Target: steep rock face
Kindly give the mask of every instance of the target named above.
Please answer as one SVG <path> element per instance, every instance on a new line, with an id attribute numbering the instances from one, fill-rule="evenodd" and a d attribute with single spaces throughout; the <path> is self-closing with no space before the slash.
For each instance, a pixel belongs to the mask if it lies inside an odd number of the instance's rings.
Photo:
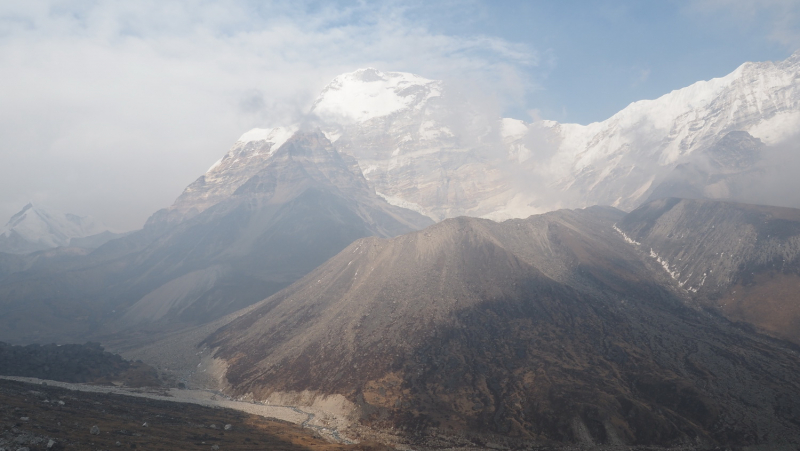
<path id="1" fill-rule="evenodd" d="M 57 247 L 70 245 L 71 241 L 94 236 L 94 240 L 85 240 L 84 244 L 99 245 L 117 236 L 108 232 L 106 227 L 89 217 L 83 217 L 71 214 L 64 214 L 50 210 L 28 203 L 23 209 L 11 217 L 6 225 L 0 231 L 0 252 L 19 254 L 24 254 Z"/>
<path id="2" fill-rule="evenodd" d="M 240 137 L 226 155 L 218 161 L 203 175 L 185 189 L 172 206 L 153 215 L 147 222 L 151 225 L 163 222 L 172 223 L 187 219 L 228 198 L 244 183 L 263 169 L 271 160 L 271 156 L 296 132 L 296 128 L 279 128 L 269 130 L 254 129 Z"/>
<path id="3" fill-rule="evenodd" d="M 383 72 L 370 68 L 339 76 L 324 89 L 311 109 L 311 113 L 321 118 L 327 125 L 325 131 L 340 151 L 354 156 L 365 176 L 378 193 L 394 204 L 413 209 L 437 220 L 460 215 L 482 216 L 495 214 L 516 195 L 502 165 L 506 160 L 497 119 L 484 117 L 487 113 L 445 89 L 443 82 L 430 80 L 409 73 Z"/>
<path id="4" fill-rule="evenodd" d="M 703 305 L 716 310 L 733 320 L 752 324 L 774 335 L 800 343 L 800 241 L 800 210 L 793 209 L 701 200 L 685 200 L 670 198 L 651 202 L 630 213 L 617 225 L 637 247 L 657 261 L 682 289 Z"/>
<path id="5" fill-rule="evenodd" d="M 401 427 L 423 433 L 433 426 L 443 433 L 500 434 L 526 440 L 618 444 L 789 443 L 798 439 L 800 361 L 791 351 L 760 337 L 727 327 L 726 323 L 687 308 L 680 292 L 670 288 L 669 276 L 645 259 L 613 227 L 623 214 L 613 209 L 594 208 L 581 211 L 563 211 L 501 223 L 469 218 L 450 219 L 421 231 L 388 240 L 373 238 L 359 240 L 301 280 L 264 301 L 211 336 L 207 342 L 228 365 L 225 377 L 230 393 L 264 399 L 274 393 L 310 391 L 325 395 L 342 394 L 357 405 L 363 421 L 376 427 Z"/>
<path id="6" fill-rule="evenodd" d="M 219 317 L 260 300 L 304 275 L 358 238 L 371 235 L 392 236 L 430 224 L 430 220 L 416 213 L 389 205 L 374 194 L 351 160 L 341 157 L 322 134 L 298 133 L 274 152 L 260 170 L 239 186 L 225 199 L 182 223 L 151 246 L 152 250 L 141 254 L 139 266 L 148 269 L 143 276 L 149 288 L 156 279 L 161 286 L 146 294 L 130 308 L 122 320 L 123 324 L 157 320 L 177 314 L 200 322 Z"/>

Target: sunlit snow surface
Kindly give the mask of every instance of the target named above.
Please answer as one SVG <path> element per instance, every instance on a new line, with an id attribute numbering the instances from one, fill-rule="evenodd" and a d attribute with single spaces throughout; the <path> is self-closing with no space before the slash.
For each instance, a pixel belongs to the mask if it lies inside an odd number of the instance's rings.
<path id="1" fill-rule="evenodd" d="M 493 117 L 467 94 L 450 91 L 445 83 L 404 72 L 384 72 L 369 67 L 336 77 L 320 94 L 309 113 L 339 152 L 354 157 L 371 186 L 389 203 L 419 211 L 436 220 L 462 215 L 483 217 L 497 220 L 520 217 L 560 208 L 576 208 L 599 204 L 631 210 L 647 199 L 671 170 L 695 153 L 711 147 L 730 131 L 745 131 L 769 145 L 782 143 L 800 130 L 800 51 L 785 61 L 744 64 L 726 76 L 696 83 L 654 99 L 636 101 L 606 120 L 587 125 Z M 204 189 L 243 176 L 257 162 L 272 155 L 298 128 L 281 127 L 270 129 L 254 129 L 244 134 L 229 153 L 206 173 Z M 217 197 L 205 196 L 200 211 Z"/>
<path id="2" fill-rule="evenodd" d="M 101 233 L 107 230 L 105 226 L 90 217 L 82 217 L 70 214 L 65 214 L 51 210 L 29 203 L 21 211 L 14 215 L 0 231 L 0 235 L 9 237 L 15 234 L 27 241 L 38 244 L 43 248 L 49 248 L 68 245 L 71 238 L 81 238 Z"/>
<path id="3" fill-rule="evenodd" d="M 562 189 L 578 188 L 589 191 L 613 193 L 607 197 L 589 198 L 587 203 L 615 204 L 629 209 L 649 195 L 653 176 L 661 169 L 671 167 L 696 150 L 709 147 L 729 131 L 746 131 L 767 144 L 778 144 L 800 130 L 800 51 L 787 60 L 778 62 L 745 63 L 724 77 L 698 82 L 655 99 L 634 102 L 607 120 L 586 125 L 544 122 L 560 142 L 558 151 L 549 163 L 549 171 Z M 625 174 L 628 182 L 625 188 L 614 186 L 621 182 L 620 174 Z M 640 175 L 631 176 L 633 170 Z"/>
<path id="4" fill-rule="evenodd" d="M 382 72 L 372 68 L 367 68 L 338 76 L 325 88 L 312 108 L 313 113 L 326 120 L 338 120 L 363 122 L 375 118 L 389 115 L 409 106 L 415 100 L 413 88 L 438 83 L 410 73 L 392 72 Z M 434 90 L 428 96 L 435 96 L 441 95 L 439 91 Z"/>
<path id="5" fill-rule="evenodd" d="M 463 214 L 493 218 L 523 217 L 534 212 L 601 204 L 630 210 L 648 197 L 662 176 L 694 152 L 711 146 L 726 133 L 737 130 L 747 131 L 767 144 L 778 144 L 800 128 L 800 52 L 786 60 L 778 62 L 746 63 L 724 77 L 698 82 L 655 99 L 636 101 L 607 120 L 586 125 L 541 121 L 530 124 L 518 119 L 468 117 L 469 112 L 448 111 L 454 104 L 442 90 L 443 83 L 410 74 L 363 69 L 336 77 L 322 92 L 311 111 L 330 125 L 329 135 L 338 143 L 342 136 L 347 138 L 339 148 L 354 156 L 374 187 L 395 205 L 412 204 L 437 219 Z M 480 136 L 463 135 L 480 129 L 495 130 L 496 141 Z M 459 124 L 469 124 L 468 128 L 458 128 Z"/>
<path id="6" fill-rule="evenodd" d="M 272 153 L 283 145 L 298 129 L 295 125 L 288 127 L 277 127 L 269 129 L 265 129 L 255 128 L 243 134 L 238 141 L 243 143 L 257 141 L 264 141 L 272 144 L 271 149 L 271 153 Z"/>
<path id="7" fill-rule="evenodd" d="M 206 172 L 206 174 L 226 169 L 223 166 L 223 162 L 226 158 L 235 158 L 238 156 L 235 151 L 244 144 L 251 143 L 259 143 L 263 145 L 258 148 L 267 147 L 269 150 L 266 155 L 271 155 L 284 144 L 292 136 L 297 132 L 298 126 L 290 126 L 288 127 L 277 127 L 269 129 L 254 128 L 244 134 L 238 139 L 236 144 L 232 150 L 224 157 L 216 161 Z M 262 152 L 255 150 L 250 156 L 257 156 Z"/>

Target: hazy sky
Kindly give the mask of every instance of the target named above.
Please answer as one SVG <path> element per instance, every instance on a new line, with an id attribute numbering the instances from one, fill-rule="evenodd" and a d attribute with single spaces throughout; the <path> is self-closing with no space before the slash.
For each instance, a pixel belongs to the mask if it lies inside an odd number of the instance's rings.
<path id="1" fill-rule="evenodd" d="M 94 216 L 117 230 L 138 229 L 151 213 L 172 203 L 186 185 L 198 177 L 247 129 L 287 124 L 305 112 L 321 89 L 336 75 L 369 65 L 387 71 L 409 71 L 431 78 L 466 80 L 500 99 L 507 116 L 528 120 L 533 117 L 583 123 L 602 120 L 636 100 L 656 97 L 699 80 L 723 76 L 745 61 L 782 60 L 800 47 L 800 0 L 574 1 L 306 2 L 230 1 L 28 1 L 0 3 L 0 225 L 30 200 L 62 211 Z"/>

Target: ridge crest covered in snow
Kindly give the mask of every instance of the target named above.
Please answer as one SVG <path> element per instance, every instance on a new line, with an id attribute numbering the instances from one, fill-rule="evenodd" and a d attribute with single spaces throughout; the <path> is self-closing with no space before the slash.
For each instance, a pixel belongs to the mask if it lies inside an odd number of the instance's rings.
<path id="1" fill-rule="evenodd" d="M 517 119 L 493 117 L 467 93 L 451 91 L 446 83 L 412 74 L 365 68 L 337 76 L 324 88 L 310 109 L 324 134 L 342 155 L 352 156 L 373 190 L 392 204 L 416 210 L 436 220 L 463 215 L 500 220 L 523 217 L 560 208 L 578 208 L 599 204 L 630 210 L 646 201 L 675 169 L 698 159 L 710 148 L 719 153 L 720 143 L 764 143 L 739 173 L 756 174 L 762 157 L 769 159 L 771 147 L 785 142 L 800 130 L 800 50 L 784 61 L 744 63 L 727 75 L 696 83 L 653 99 L 636 101 L 606 120 L 585 125 L 542 120 L 527 122 Z M 236 181 L 255 171 L 300 128 L 294 126 L 251 130 L 243 135 L 228 153 L 186 191 L 175 207 L 183 211 L 201 211 L 218 201 L 219 195 L 236 188 Z M 698 188 L 715 198 L 733 195 L 731 187 L 708 175 L 711 186 Z M 731 132 L 745 133 L 732 140 L 722 139 Z"/>
<path id="2" fill-rule="evenodd" d="M 84 217 L 72 214 L 65 214 L 28 202 L 18 213 L 14 214 L 0 231 L 0 252 L 17 253 L 25 253 L 57 247 L 70 245 L 70 241 L 75 238 L 83 238 L 109 231 L 106 226 L 90 217 Z"/>

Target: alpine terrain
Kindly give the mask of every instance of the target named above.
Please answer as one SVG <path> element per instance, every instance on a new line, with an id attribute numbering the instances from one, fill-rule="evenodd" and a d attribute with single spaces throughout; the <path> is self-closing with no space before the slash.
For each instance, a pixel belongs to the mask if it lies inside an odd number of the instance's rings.
<path id="1" fill-rule="evenodd" d="M 16 344 L 93 341 L 159 369 L 165 383 L 212 391 L 206 398 L 228 397 L 280 408 L 334 440 L 423 448 L 641 447 L 790 449 L 800 442 L 800 212 L 797 180 L 800 122 L 800 55 L 799 51 L 783 62 L 745 63 L 730 74 L 632 104 L 605 121 L 585 125 L 503 118 L 468 88 L 415 75 L 367 68 L 338 76 L 324 88 L 300 123 L 249 131 L 169 206 L 154 213 L 142 229 L 117 237 L 90 220 L 26 205 L 0 233 L 0 341 Z M 64 355 L 54 344 L 35 355 Z M 51 374 L 52 367 L 37 358 L 35 370 Z"/>
<path id="2" fill-rule="evenodd" d="M 670 198 L 652 202 L 632 212 L 618 224 L 619 228 L 637 248 L 647 253 L 664 268 L 687 295 L 700 305 L 719 313 L 733 321 L 748 323 L 772 335 L 800 344 L 800 210 L 701 200 L 685 200 Z"/>
<path id="3" fill-rule="evenodd" d="M 362 238 L 290 287 L 261 302 L 205 340 L 224 372 L 221 382 L 229 394 L 275 404 L 287 399 L 346 398 L 351 416 L 372 427 L 398 430 L 406 438 L 421 434 L 423 444 L 438 440 L 446 443 L 466 434 L 479 441 L 503 442 L 502 436 L 530 443 L 566 442 L 588 444 L 694 446 L 797 443 L 800 438 L 800 361 L 794 347 L 739 327 L 698 307 L 659 260 L 634 243 L 614 225 L 619 222 L 632 231 L 647 227 L 648 210 L 662 208 L 658 202 L 628 215 L 609 207 L 559 211 L 501 223 L 472 218 L 455 218 L 394 239 Z"/>
<path id="4" fill-rule="evenodd" d="M 321 93 L 309 112 L 319 120 L 325 134 L 339 151 L 354 156 L 371 186 L 390 203 L 415 210 L 436 220 L 463 215 L 496 219 L 518 218 L 559 208 L 610 205 L 629 211 L 655 195 L 681 195 L 675 186 L 675 171 L 700 170 L 705 180 L 692 191 L 706 198 L 723 198 L 760 203 L 800 205 L 777 192 L 763 192 L 745 187 L 770 181 L 777 173 L 789 178 L 784 157 L 800 127 L 800 51 L 781 62 L 746 63 L 724 77 L 696 83 L 653 100 L 635 102 L 605 121 L 585 125 L 498 118 L 459 88 L 412 74 L 363 69 L 336 77 Z M 729 145 L 733 154 L 741 153 L 740 146 L 750 149 L 736 161 L 714 158 Z M 281 135 L 284 129 L 254 130 L 249 133 Z"/>
<path id="5" fill-rule="evenodd" d="M 148 221 L 144 229 L 108 243 L 87 255 L 43 255 L 26 262 L 8 261 L 9 273 L 0 280 L 0 307 L 5 311 L 0 336 L 12 342 L 75 339 L 130 330 L 150 336 L 153 331 L 169 330 L 213 320 L 258 301 L 292 283 L 360 237 L 374 235 L 388 237 L 423 227 L 433 222 L 418 213 L 388 204 L 371 190 L 352 159 L 337 152 L 322 133 L 290 132 L 279 141 L 272 136 L 262 137 L 245 134 L 215 167 L 187 188 L 172 207 L 155 213 Z"/>

